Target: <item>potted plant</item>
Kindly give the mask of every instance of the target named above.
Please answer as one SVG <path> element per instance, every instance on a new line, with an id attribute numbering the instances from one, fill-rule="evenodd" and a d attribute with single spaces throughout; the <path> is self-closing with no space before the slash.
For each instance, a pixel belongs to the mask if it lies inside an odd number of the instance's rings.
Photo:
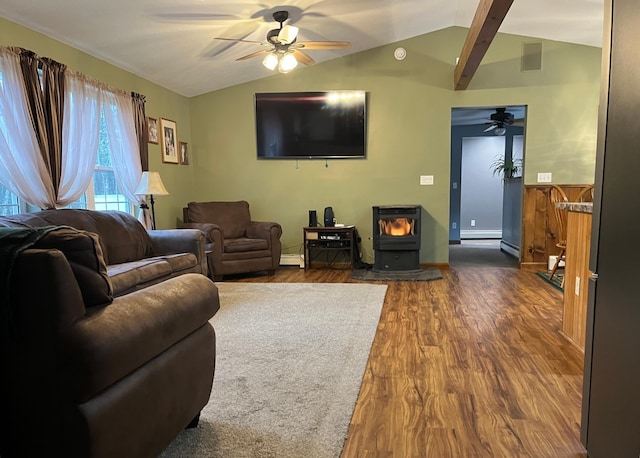
<path id="1" fill-rule="evenodd" d="M 494 176 L 502 176 L 503 181 L 507 181 L 512 178 L 522 169 L 522 159 L 516 159 L 514 160 L 510 157 L 498 155 L 491 164 L 490 167 L 492 171 Z"/>

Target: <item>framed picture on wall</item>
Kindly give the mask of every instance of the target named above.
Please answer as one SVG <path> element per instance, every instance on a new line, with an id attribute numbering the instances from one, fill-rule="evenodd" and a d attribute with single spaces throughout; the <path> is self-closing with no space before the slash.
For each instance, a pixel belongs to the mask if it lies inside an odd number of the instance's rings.
<path id="1" fill-rule="evenodd" d="M 161 117 L 160 122 L 161 145 L 162 155 L 162 162 L 167 163 L 172 163 L 179 164 L 177 138 L 177 126 L 175 121 L 169 120 Z"/>
<path id="2" fill-rule="evenodd" d="M 189 164 L 189 160 L 188 145 L 186 142 L 179 142 L 179 146 L 180 164 L 187 165 Z"/>
<path id="3" fill-rule="evenodd" d="M 155 118 L 149 117 L 147 118 L 148 126 L 148 141 L 149 143 L 158 144 L 158 120 Z"/>

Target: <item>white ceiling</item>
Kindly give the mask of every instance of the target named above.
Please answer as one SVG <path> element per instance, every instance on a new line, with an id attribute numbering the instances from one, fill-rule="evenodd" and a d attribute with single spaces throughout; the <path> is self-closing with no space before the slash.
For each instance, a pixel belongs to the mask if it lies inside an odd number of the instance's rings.
<path id="1" fill-rule="evenodd" d="M 279 27 L 272 17 L 273 11 L 288 10 L 290 15 L 288 23 L 300 28 L 298 41 L 351 41 L 352 47 L 343 50 L 309 51 L 309 55 L 319 62 L 395 42 L 452 26 L 470 26 L 478 4 L 478 0 L 283 0 L 276 2 L 269 0 L 236 2 L 219 0 L 1 0 L 0 16 L 54 38 L 183 95 L 193 96 L 273 74 L 261 65 L 261 57 L 234 63 L 237 58 L 261 49 L 258 44 L 228 42 L 212 39 L 216 37 L 244 38 L 249 40 L 264 41 L 267 31 Z M 601 47 L 604 0 L 515 0 L 499 31 L 503 32 Z"/>

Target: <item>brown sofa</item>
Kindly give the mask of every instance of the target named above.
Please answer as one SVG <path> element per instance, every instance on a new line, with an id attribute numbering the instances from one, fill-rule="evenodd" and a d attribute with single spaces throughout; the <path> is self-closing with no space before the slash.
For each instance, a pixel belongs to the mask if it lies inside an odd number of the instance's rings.
<path id="1" fill-rule="evenodd" d="M 207 263 L 204 250 L 205 244 L 204 237 L 199 230 L 183 231 L 175 229 L 146 231 L 136 218 L 129 214 L 117 211 L 96 211 L 77 209 L 50 210 L 0 217 L 0 227 L 37 227 L 66 225 L 82 230 L 99 234 L 99 240 L 110 279 L 116 296 L 128 293 L 185 273 L 207 273 Z"/>
<path id="2" fill-rule="evenodd" d="M 200 410 L 208 403 L 215 369 L 215 332 L 208 321 L 219 309 L 218 291 L 212 281 L 203 274 L 188 272 L 168 277 L 145 288 L 138 284 L 133 291 L 115 297 L 103 247 L 115 248 L 102 241 L 102 235 L 58 226 L 39 228 L 0 228 L 0 283 L 0 311 L 2 315 L 0 362 L 0 414 L 3 426 L 0 430 L 0 455 L 4 458 L 22 456 L 109 457 L 156 457 L 186 426 L 196 426 Z M 19 250 L 12 248 L 6 233 L 11 231 L 19 235 L 26 233 Z M 106 239 L 116 234 L 109 232 Z"/>
<path id="3" fill-rule="evenodd" d="M 205 234 L 209 273 L 212 279 L 219 281 L 226 275 L 266 271 L 271 276 L 279 266 L 281 254 L 281 241 L 282 229 L 279 223 L 252 221 L 248 201 L 236 201 L 234 202 L 190 202 L 187 207 L 183 208 L 183 223 L 180 228 L 199 229 Z"/>

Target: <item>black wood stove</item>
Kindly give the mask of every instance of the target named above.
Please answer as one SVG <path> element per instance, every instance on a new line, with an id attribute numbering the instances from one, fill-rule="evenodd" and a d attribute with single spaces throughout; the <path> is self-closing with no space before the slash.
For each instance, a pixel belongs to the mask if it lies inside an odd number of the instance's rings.
<path id="1" fill-rule="evenodd" d="M 373 248 L 375 252 L 375 261 L 373 271 L 402 271 L 421 270 L 419 259 L 420 241 L 421 237 L 420 224 L 422 207 L 418 205 L 395 205 L 391 206 L 373 206 Z"/>

